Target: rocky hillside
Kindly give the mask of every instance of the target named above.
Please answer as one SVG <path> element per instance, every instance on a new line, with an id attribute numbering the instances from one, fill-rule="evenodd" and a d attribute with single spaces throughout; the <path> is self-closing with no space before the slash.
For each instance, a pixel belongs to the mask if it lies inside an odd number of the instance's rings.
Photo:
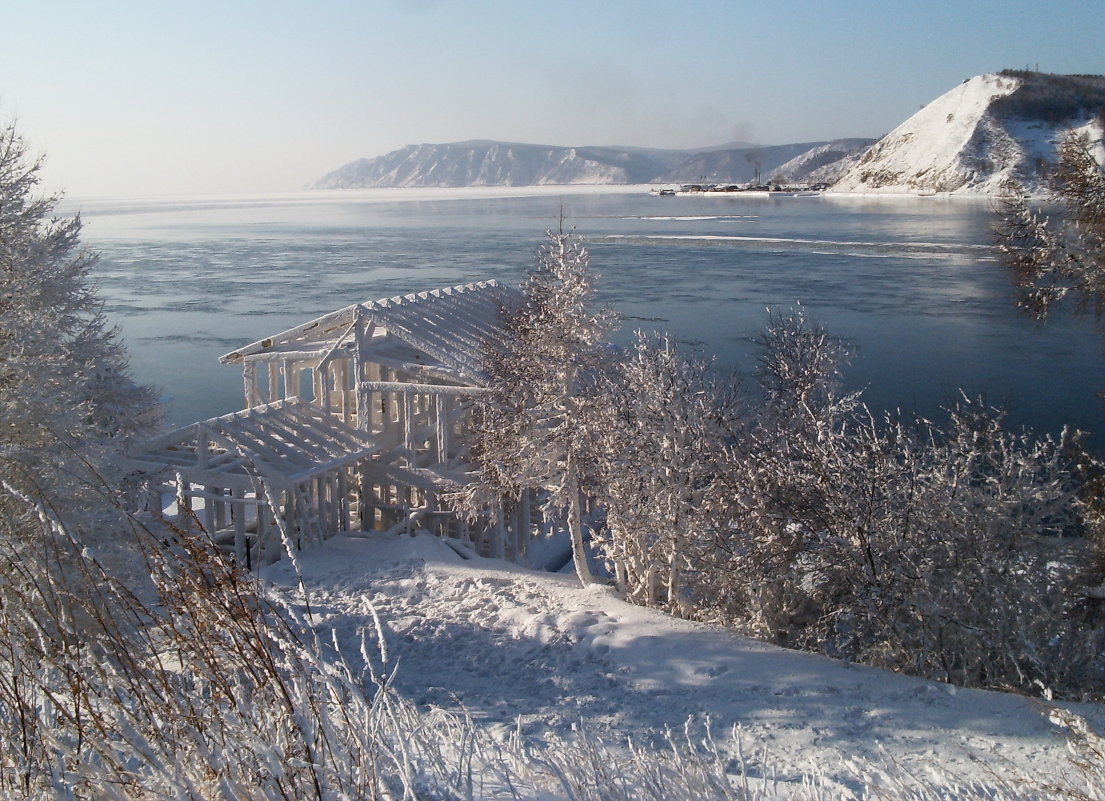
<path id="1" fill-rule="evenodd" d="M 706 182 L 719 183 L 745 183 L 759 175 L 763 181 L 782 174 L 791 182 L 806 181 L 807 175 L 830 160 L 865 149 L 873 140 L 839 140 L 779 146 L 723 148 L 694 151 L 599 147 L 563 147 L 487 141 L 412 145 L 379 157 L 354 161 L 322 177 L 311 188 L 510 186 L 570 184 L 622 184 Z"/>
<path id="2" fill-rule="evenodd" d="M 1067 76 L 1017 71 L 973 77 L 934 100 L 876 143 L 842 175 L 831 191 L 850 192 L 920 192 L 995 193 L 1009 177 L 1020 181 L 1031 191 L 1038 191 L 1054 158 L 1054 141 L 1070 128 L 1087 131 L 1100 141 L 1105 107 L 1105 76 Z"/>

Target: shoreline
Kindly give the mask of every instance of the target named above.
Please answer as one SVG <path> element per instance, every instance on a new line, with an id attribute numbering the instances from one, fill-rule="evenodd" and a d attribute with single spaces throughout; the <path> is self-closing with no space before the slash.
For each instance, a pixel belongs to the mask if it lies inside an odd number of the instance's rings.
<path id="1" fill-rule="evenodd" d="M 337 189 L 307 189 L 270 192 L 65 197 L 59 205 L 66 214 L 85 208 L 170 207 L 174 208 L 249 205 L 308 205 L 338 202 L 402 202 L 428 200 L 492 199 L 570 195 L 650 194 L 659 196 L 659 190 L 674 188 L 669 184 L 557 184 L 551 185 L 439 187 L 384 187 Z M 806 190 L 711 192 L 674 192 L 675 197 L 785 197 L 979 199 L 1000 197 L 997 193 L 977 192 L 879 191 Z"/>

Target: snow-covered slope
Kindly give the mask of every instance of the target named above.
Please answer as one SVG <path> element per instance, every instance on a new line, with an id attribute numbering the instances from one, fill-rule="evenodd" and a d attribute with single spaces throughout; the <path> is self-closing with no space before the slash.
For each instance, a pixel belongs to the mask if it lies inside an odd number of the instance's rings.
<path id="1" fill-rule="evenodd" d="M 629 184 L 646 182 L 669 163 L 659 153 L 639 150 L 590 147 L 573 148 L 498 142 L 475 141 L 459 143 L 411 145 L 376 158 L 358 160 L 329 173 L 314 184 L 314 188 L 499 186 L 516 186 L 562 184 Z"/>
<path id="2" fill-rule="evenodd" d="M 863 150 L 874 141 L 867 139 L 843 139 L 830 142 L 814 142 L 772 146 L 745 147 L 733 149 L 715 150 L 693 154 L 666 172 L 655 177 L 655 182 L 670 183 L 704 182 L 713 183 L 745 183 L 754 181 L 758 175 L 761 183 L 780 176 L 787 182 L 808 182 L 810 172 L 857 150 Z"/>
<path id="3" fill-rule="evenodd" d="M 312 188 L 508 186 L 587 184 L 606 185 L 697 182 L 738 183 L 752 181 L 758 172 L 764 182 L 782 171 L 790 181 L 805 181 L 811 171 L 869 145 L 873 140 L 858 139 L 771 146 L 748 146 L 690 151 L 603 147 L 566 147 L 486 141 L 412 145 L 375 158 L 356 160 L 322 177 Z"/>
<path id="4" fill-rule="evenodd" d="M 1060 76 L 1012 72 L 975 76 L 928 104 L 876 143 L 834 185 L 833 192 L 925 192 L 996 193 L 1006 179 L 1015 178 L 1034 191 L 1039 189 L 1054 155 L 1054 142 L 1068 128 L 1084 128 L 1101 137 L 1100 111 L 1105 93 L 1105 78 L 1094 76 Z"/>
<path id="5" fill-rule="evenodd" d="M 689 717 L 706 721 L 722 741 L 739 725 L 745 755 L 791 782 L 812 770 L 846 784 L 845 759 L 892 760 L 906 770 L 928 775 L 936 768 L 987 781 L 1005 772 L 1038 778 L 1068 767 L 1062 739 L 1042 714 L 1042 704 L 1020 696 L 962 689 L 783 649 L 623 603 L 606 588 L 581 589 L 573 579 L 472 556 L 465 560 L 441 540 L 428 536 L 386 538 L 372 534 L 368 541 L 338 535 L 321 547 L 298 553 L 313 615 L 326 643 L 332 631 L 348 656 L 359 659 L 361 631 L 374 631 L 373 610 L 383 622 L 391 662 L 398 664 L 397 687 L 418 705 L 467 710 L 481 725 L 538 739 L 547 733 L 567 734 L 582 721 L 609 740 L 648 744 L 666 728 L 679 729 Z M 295 576 L 287 561 L 268 568 L 264 577 L 293 600 L 301 597 Z M 1084 704 L 1077 710 L 1099 725 L 1103 708 Z M 735 743 L 722 744 L 735 757 Z"/>
<path id="6" fill-rule="evenodd" d="M 835 140 L 812 148 L 776 167 L 773 173 L 783 176 L 786 182 L 794 183 L 803 182 L 808 183 L 833 182 L 840 178 L 869 148 L 875 140 L 854 138 Z"/>

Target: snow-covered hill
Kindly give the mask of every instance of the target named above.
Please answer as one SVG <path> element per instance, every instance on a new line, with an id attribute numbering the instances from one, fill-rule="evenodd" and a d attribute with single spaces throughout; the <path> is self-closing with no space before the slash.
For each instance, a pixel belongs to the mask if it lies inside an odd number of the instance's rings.
<path id="1" fill-rule="evenodd" d="M 1098 76 L 1061 76 L 1022 72 L 1008 72 L 972 77 L 927 105 L 872 146 L 833 186 L 832 192 L 907 192 L 996 193 L 1006 179 L 1016 178 L 1033 191 L 1040 190 L 1049 163 L 1054 160 L 1054 142 L 1063 132 L 1072 128 L 1086 130 L 1099 139 L 1102 134 L 1101 110 L 1105 103 L 1105 78 Z"/>
<path id="2" fill-rule="evenodd" d="M 464 559 L 439 538 L 371 535 L 368 541 L 340 535 L 298 555 L 312 614 L 324 643 L 334 634 L 344 653 L 357 660 L 363 631 L 375 631 L 374 613 L 382 620 L 390 661 L 398 664 L 397 687 L 419 706 L 467 710 L 482 726 L 540 741 L 545 735 L 567 735 L 583 722 L 610 742 L 632 741 L 648 746 L 668 728 L 678 731 L 689 718 L 711 725 L 728 757 L 739 758 L 729 734 L 739 725 L 744 757 L 758 771 L 774 771 L 783 783 L 800 781 L 803 774 L 816 773 L 843 788 L 855 779 L 851 759 L 896 763 L 897 767 L 941 782 L 939 771 L 986 782 L 1005 774 L 1041 779 L 1069 769 L 1062 738 L 1042 713 L 1043 704 L 1021 696 L 963 689 L 784 649 L 624 603 L 605 588 L 581 589 L 573 579 L 470 555 Z M 296 603 L 303 593 L 288 561 L 268 567 L 263 577 Z M 1101 724 L 1101 705 L 1075 705 L 1092 723 Z"/>
<path id="3" fill-rule="evenodd" d="M 836 181 L 862 157 L 875 141 L 870 139 L 840 139 L 811 148 L 777 167 L 774 172 L 784 177 L 786 183 L 831 183 Z"/>
<path id="4" fill-rule="evenodd" d="M 343 166 L 321 178 L 313 187 L 323 189 L 377 187 L 520 186 L 559 184 L 623 184 L 644 183 L 670 163 L 671 158 L 661 151 L 589 147 L 573 148 L 500 142 L 473 141 L 460 143 L 411 145 L 376 158 L 362 159 Z"/>
<path id="5" fill-rule="evenodd" d="M 764 181 L 781 173 L 794 182 L 805 181 L 811 170 L 868 146 L 873 140 L 838 140 L 787 145 L 726 147 L 693 151 L 600 147 L 565 147 L 488 141 L 411 145 L 376 158 L 355 160 L 322 177 L 311 188 L 325 189 L 399 187 L 517 186 L 585 184 L 604 185 L 699 182 L 740 183 L 752 181 L 758 173 Z"/>
<path id="6" fill-rule="evenodd" d="M 869 139 L 842 139 L 829 142 L 813 142 L 774 146 L 749 147 L 709 151 L 693 154 L 670 170 L 657 176 L 653 181 L 663 183 L 681 183 L 692 182 L 741 184 L 756 181 L 763 183 L 777 178 L 786 183 L 813 183 L 824 179 L 810 175 L 827 164 L 864 150 L 874 142 Z"/>
<path id="7" fill-rule="evenodd" d="M 906 193 L 926 192 L 993 193 L 1009 178 L 1017 178 L 1032 192 L 1041 189 L 1059 136 L 1069 129 L 1085 130 L 1100 142 L 1105 114 L 1105 77 L 1052 75 L 1018 70 L 972 77 L 927 105 L 880 140 L 851 139 L 772 146 L 727 146 L 691 151 L 605 147 L 566 147 L 487 141 L 412 145 L 378 157 L 353 161 L 320 178 L 312 188 L 511 186 L 574 184 L 614 185 L 650 183 L 745 183 L 779 178 L 790 183 L 836 182 L 832 191 Z"/>

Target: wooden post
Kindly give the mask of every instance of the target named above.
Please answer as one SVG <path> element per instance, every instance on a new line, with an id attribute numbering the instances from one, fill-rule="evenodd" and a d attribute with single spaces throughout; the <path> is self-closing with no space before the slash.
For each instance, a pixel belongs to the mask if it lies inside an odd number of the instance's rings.
<path id="1" fill-rule="evenodd" d="M 221 500 L 216 503 L 215 510 L 216 515 L 215 524 L 216 530 L 222 530 L 228 525 L 228 504 Z M 228 489 L 220 487 L 216 489 L 217 495 L 225 497 Z"/>
<path id="2" fill-rule="evenodd" d="M 243 364 L 243 380 L 244 386 L 245 408 L 250 408 L 259 405 L 258 391 L 256 381 L 256 362 L 248 361 Z"/>
<path id="3" fill-rule="evenodd" d="M 410 393 L 402 393 L 401 398 L 401 415 L 403 430 L 403 442 L 404 448 L 408 451 L 407 464 L 413 466 L 415 462 L 414 455 L 414 444 L 412 438 L 413 425 L 412 414 L 413 409 L 412 402 L 412 397 Z"/>
<path id="4" fill-rule="evenodd" d="M 348 468 L 342 466 L 339 470 L 337 478 L 337 487 L 340 509 L 339 530 L 344 531 L 350 530 L 350 492 L 347 474 Z"/>
<path id="5" fill-rule="evenodd" d="M 453 397 L 446 395 L 436 395 L 435 399 L 436 429 L 436 462 L 441 463 L 447 462 L 450 444 L 448 428 L 453 406 Z"/>
<path id="6" fill-rule="evenodd" d="M 361 388 L 361 383 L 366 377 L 366 367 L 364 355 L 368 342 L 364 317 L 363 307 L 358 306 L 355 315 L 356 324 L 354 332 L 354 350 L 352 368 L 355 397 L 355 403 L 356 427 L 361 430 L 369 430 L 365 424 L 366 402 L 366 395 Z"/>
<path id="7" fill-rule="evenodd" d="M 346 359 L 335 359 L 333 362 L 333 367 L 332 371 L 334 383 L 334 388 L 338 401 L 338 413 L 344 422 L 349 422 L 349 405 L 347 401 L 347 382 Z"/>
<path id="8" fill-rule="evenodd" d="M 324 368 L 317 366 L 312 369 L 313 385 L 313 403 L 329 412 L 329 396 Z"/>
<path id="9" fill-rule="evenodd" d="M 267 504 L 258 499 L 256 503 L 256 540 L 254 546 L 251 550 L 254 558 L 250 561 L 258 566 L 264 564 L 263 557 L 266 550 L 268 533 L 268 525 L 266 519 L 266 512 Z"/>
<path id="10" fill-rule="evenodd" d="M 266 365 L 268 381 L 268 402 L 273 402 L 280 398 L 280 379 L 278 363 L 275 361 L 267 361 Z"/>
<path id="11" fill-rule="evenodd" d="M 380 400 L 375 392 L 371 392 L 365 389 L 364 394 L 365 416 L 364 423 L 360 426 L 361 430 L 373 433 L 381 431 L 379 416 Z M 370 362 L 365 365 L 366 381 L 379 381 L 381 373 L 379 364 Z"/>
<path id="12" fill-rule="evenodd" d="M 190 491 L 190 484 L 178 473 L 176 476 L 176 491 L 178 508 L 177 511 L 177 525 L 187 531 L 193 530 L 193 519 L 191 513 L 191 505 L 188 495 Z"/>
<path id="13" fill-rule="evenodd" d="M 357 482 L 357 492 L 359 527 L 359 531 L 366 531 L 370 530 L 369 519 L 370 498 L 369 497 L 370 487 L 366 473 L 362 466 L 359 466 L 355 474 Z"/>
<path id="14" fill-rule="evenodd" d="M 209 440 L 207 427 L 201 423 L 196 426 L 197 447 L 196 445 L 197 466 L 201 470 L 206 471 L 209 459 Z M 208 497 L 204 498 L 204 507 L 203 526 L 209 536 L 214 534 L 216 521 L 215 504 L 211 497 L 215 491 L 215 487 L 210 485 L 204 485 L 204 494 Z"/>
<path id="15" fill-rule="evenodd" d="M 248 542 L 246 536 L 246 528 L 245 521 L 246 513 L 245 494 L 244 490 L 234 488 L 232 492 L 232 497 L 243 502 L 233 504 L 231 511 L 234 521 L 234 552 L 239 564 L 247 564 L 247 550 Z"/>
<path id="16" fill-rule="evenodd" d="M 329 513 L 326 526 L 323 531 L 333 531 L 339 529 L 340 511 L 340 496 L 338 492 L 338 478 L 337 471 L 329 471 L 325 477 L 325 481 L 328 498 L 328 507 Z"/>
<path id="17" fill-rule="evenodd" d="M 315 476 L 311 481 L 311 498 L 314 505 L 319 527 L 323 525 L 323 522 L 326 518 L 326 495 L 322 483 L 322 478 Z"/>
<path id="18" fill-rule="evenodd" d="M 379 410 L 380 418 L 378 431 L 383 434 L 388 434 L 392 428 L 392 420 L 393 406 L 392 393 L 381 391 L 379 394 Z M 381 381 L 390 380 L 390 369 L 382 366 L 379 369 Z"/>

